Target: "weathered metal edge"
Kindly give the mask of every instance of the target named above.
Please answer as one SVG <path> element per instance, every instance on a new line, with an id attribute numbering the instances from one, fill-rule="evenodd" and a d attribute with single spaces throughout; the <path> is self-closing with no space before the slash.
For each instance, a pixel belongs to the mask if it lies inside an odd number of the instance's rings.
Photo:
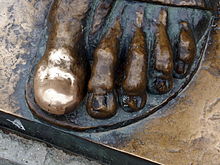
<path id="1" fill-rule="evenodd" d="M 155 165 L 159 164 L 159 163 L 124 152 L 104 145 L 93 142 L 87 139 L 82 138 L 75 135 L 70 134 L 61 130 L 57 128 L 53 127 L 40 123 L 32 121 L 0 111 L 0 128 L 6 129 L 16 134 L 24 136 L 33 139 L 45 142 L 59 148 L 85 156 L 89 158 L 94 159 L 106 164 L 122 165 Z"/>

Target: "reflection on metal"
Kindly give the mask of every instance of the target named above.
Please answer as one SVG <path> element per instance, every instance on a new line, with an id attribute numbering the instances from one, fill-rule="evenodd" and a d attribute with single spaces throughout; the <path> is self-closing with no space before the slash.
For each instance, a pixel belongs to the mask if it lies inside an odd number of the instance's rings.
<path id="1" fill-rule="evenodd" d="M 9 119 L 6 120 L 10 122 L 18 128 L 24 131 L 25 131 L 25 129 L 20 120 L 18 119 L 14 119 L 16 120 L 12 121 Z"/>

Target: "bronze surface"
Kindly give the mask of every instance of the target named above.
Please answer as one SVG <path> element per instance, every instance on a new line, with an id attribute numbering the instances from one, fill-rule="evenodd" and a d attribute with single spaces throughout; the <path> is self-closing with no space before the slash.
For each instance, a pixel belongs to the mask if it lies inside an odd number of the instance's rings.
<path id="1" fill-rule="evenodd" d="M 220 90 L 220 59 L 220 51 L 219 47 L 220 41 L 220 22 L 218 21 L 212 33 L 212 39 L 208 46 L 208 50 L 196 76 L 185 90 L 181 93 L 177 99 L 150 117 L 130 126 L 100 133 L 78 133 L 72 131 L 68 132 L 94 141 L 98 143 L 104 144 L 142 157 L 147 158 L 166 164 L 219 164 L 219 149 L 219 136 Z M 0 52 L 1 56 L 0 65 L 0 100 L 1 110 L 16 115 L 21 116 L 35 122 L 41 122 L 34 118 L 27 108 L 24 95 L 24 91 L 27 78 L 31 71 L 31 67 L 34 63 L 33 60 L 36 56 L 37 45 L 39 41 L 37 37 L 44 29 L 44 24 L 45 16 L 48 11 L 48 8 L 51 1 L 39 1 L 35 2 L 10 0 L 1 2 L 0 18 L 1 22 L 0 27 Z"/>
<path id="2" fill-rule="evenodd" d="M 117 146 L 119 149 L 131 152 L 143 157 L 147 157 L 153 160 L 156 160 L 164 164 L 179 164 L 183 165 L 190 164 L 197 164 L 218 165 L 220 162 L 219 144 L 220 132 L 219 124 L 220 106 L 220 21 L 217 21 L 215 29 L 212 33 L 212 39 L 209 44 L 207 53 L 199 70 L 196 76 L 189 86 L 171 106 L 167 106 L 163 112 L 155 114 L 147 121 L 141 122 L 137 130 L 132 132 L 128 140 L 122 145 Z"/>

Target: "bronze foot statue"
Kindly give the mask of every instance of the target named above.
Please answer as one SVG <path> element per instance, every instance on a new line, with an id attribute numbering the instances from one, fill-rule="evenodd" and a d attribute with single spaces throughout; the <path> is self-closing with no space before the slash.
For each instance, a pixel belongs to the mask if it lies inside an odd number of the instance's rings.
<path id="1" fill-rule="evenodd" d="M 37 66 L 34 79 L 34 87 L 35 99 L 38 105 L 45 111 L 51 114 L 62 115 L 74 111 L 82 101 L 87 92 L 87 100 L 86 104 L 88 114 L 94 118 L 103 119 L 113 117 L 116 113 L 119 105 L 127 112 L 136 112 L 142 110 L 148 102 L 148 94 L 159 95 L 163 95 L 169 93 L 175 87 L 175 79 L 183 79 L 188 76 L 196 59 L 197 49 L 197 43 L 201 38 L 205 32 L 207 23 L 202 28 L 198 28 L 203 16 L 196 15 L 197 8 L 209 10 L 213 8 L 214 2 L 209 2 L 201 0 L 193 0 L 177 2 L 174 0 L 167 1 L 155 0 L 102 0 L 104 1 L 96 0 L 92 1 L 86 0 L 56 0 L 53 5 L 49 17 L 49 36 L 45 53 Z M 90 62 L 91 76 L 87 66 L 87 62 Z M 170 7 L 176 9 L 170 11 Z M 188 8 L 193 8 L 188 12 Z M 87 83 L 88 76 L 90 77 Z"/>

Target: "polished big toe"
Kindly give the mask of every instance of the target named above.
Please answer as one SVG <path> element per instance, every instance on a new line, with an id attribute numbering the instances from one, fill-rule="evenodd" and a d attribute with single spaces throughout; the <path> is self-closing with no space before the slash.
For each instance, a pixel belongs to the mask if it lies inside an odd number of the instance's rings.
<path id="1" fill-rule="evenodd" d="M 34 87 L 35 99 L 37 103 L 41 108 L 49 113 L 57 115 L 62 115 L 73 111 L 79 104 L 82 100 L 84 95 L 84 85 L 83 71 L 82 67 L 77 65 L 74 58 L 70 55 L 71 51 L 63 48 L 59 49 L 55 49 L 50 51 L 47 56 L 43 57 L 39 63 L 36 70 L 34 80 Z"/>

